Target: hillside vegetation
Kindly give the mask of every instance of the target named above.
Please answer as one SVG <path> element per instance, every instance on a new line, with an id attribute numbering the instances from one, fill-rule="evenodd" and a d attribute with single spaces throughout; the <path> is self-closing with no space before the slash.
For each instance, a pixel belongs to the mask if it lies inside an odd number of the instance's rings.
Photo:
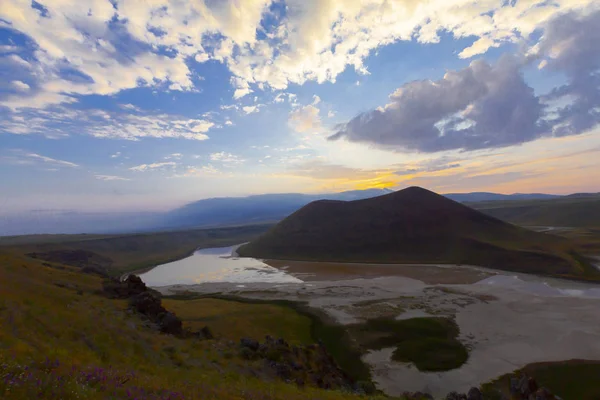
<path id="1" fill-rule="evenodd" d="M 349 393 L 321 390 L 307 386 L 302 388 L 265 375 L 258 365 L 239 356 L 227 337 L 244 333 L 261 334 L 270 330 L 269 324 L 259 328 L 254 324 L 263 325 L 258 315 L 272 313 L 288 323 L 280 325 L 279 333 L 299 343 L 309 342 L 309 320 L 290 309 L 271 305 L 239 304 L 228 305 L 225 301 L 201 300 L 184 305 L 173 300 L 164 303 L 185 315 L 195 309 L 205 310 L 206 322 L 214 322 L 216 340 L 186 339 L 160 333 L 138 315 L 129 311 L 126 300 L 111 300 L 100 295 L 101 278 L 84 274 L 73 268 L 56 265 L 49 266 L 10 251 L 0 249 L 0 377 L 0 398 L 17 400 L 38 398 L 55 399 L 219 399 L 350 399 L 356 397 Z M 233 317 L 234 322 L 229 328 L 225 322 Z M 209 309 L 218 306 L 216 313 Z"/>
<path id="2" fill-rule="evenodd" d="M 415 187 L 371 199 L 346 202 L 338 201 L 319 201 L 309 204 L 279 223 L 262 236 L 239 249 L 240 255 L 266 259 L 392 263 L 445 263 L 477 265 L 506 270 L 558 276 L 596 279 L 599 273 L 586 260 L 575 253 L 573 243 L 566 239 L 534 232 L 502 221 L 424 189 Z"/>
<path id="3" fill-rule="evenodd" d="M 23 254 L 38 254 L 38 258 L 58 262 L 62 262 L 68 265 L 83 267 L 90 259 L 96 265 L 106 269 L 111 274 L 116 275 L 169 262 L 188 256 L 197 249 L 203 248 L 231 246 L 251 240 L 267 230 L 271 225 L 252 225 L 237 227 L 188 230 L 184 231 L 121 235 L 35 235 L 0 238 L 0 249 L 10 247 Z"/>

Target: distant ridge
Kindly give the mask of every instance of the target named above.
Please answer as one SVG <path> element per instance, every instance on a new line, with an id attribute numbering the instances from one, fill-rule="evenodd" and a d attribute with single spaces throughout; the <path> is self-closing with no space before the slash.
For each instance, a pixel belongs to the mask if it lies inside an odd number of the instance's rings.
<path id="1" fill-rule="evenodd" d="M 500 269 L 552 275 L 580 276 L 594 273 L 592 267 L 573 258 L 569 242 L 564 239 L 527 230 L 504 222 L 430 191 L 419 187 L 412 187 L 374 198 L 347 202 L 326 200 L 312 202 L 285 219 L 254 241 L 238 249 L 239 255 L 267 259 L 388 263 L 447 263 L 479 265 Z"/>

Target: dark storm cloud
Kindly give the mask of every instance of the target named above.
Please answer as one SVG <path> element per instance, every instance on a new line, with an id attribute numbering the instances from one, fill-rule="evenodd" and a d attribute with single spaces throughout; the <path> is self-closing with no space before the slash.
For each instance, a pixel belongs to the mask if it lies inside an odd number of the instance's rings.
<path id="1" fill-rule="evenodd" d="M 561 136 L 581 133 L 595 126 L 600 120 L 600 43 L 600 11 L 588 15 L 566 14 L 554 19 L 545 27 L 544 34 L 531 56 L 522 59 L 540 62 L 547 68 L 565 73 L 568 78 L 568 84 L 553 90 L 540 99 L 524 80 L 521 69 L 525 65 L 521 58 L 504 56 L 492 66 L 483 60 L 475 61 L 462 70 L 449 72 L 439 81 L 413 81 L 402 86 L 390 96 L 390 103 L 375 110 L 360 114 L 344 124 L 339 125 L 330 140 L 344 138 L 351 141 L 372 143 L 389 149 L 428 152 L 459 149 L 468 150 L 505 147 L 531 141 L 543 136 Z"/>

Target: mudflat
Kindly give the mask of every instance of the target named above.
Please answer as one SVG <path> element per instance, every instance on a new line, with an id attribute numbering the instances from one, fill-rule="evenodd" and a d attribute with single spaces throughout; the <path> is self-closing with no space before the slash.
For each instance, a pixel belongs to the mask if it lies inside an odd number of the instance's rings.
<path id="1" fill-rule="evenodd" d="M 486 270 L 463 266 L 455 265 L 425 264 L 374 264 L 330 262 L 289 261 L 268 259 L 262 261 L 268 265 L 280 269 L 305 281 L 334 281 L 364 278 L 373 278 L 385 276 L 400 276 L 418 280 L 428 284 L 471 284 L 484 279 L 494 274 L 491 270 Z"/>

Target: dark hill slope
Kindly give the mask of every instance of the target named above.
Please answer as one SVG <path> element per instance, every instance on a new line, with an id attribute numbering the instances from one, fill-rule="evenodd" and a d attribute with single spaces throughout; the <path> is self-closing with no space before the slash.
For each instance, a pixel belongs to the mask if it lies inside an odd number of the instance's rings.
<path id="1" fill-rule="evenodd" d="M 407 189 L 375 198 L 347 202 L 339 201 L 317 201 L 309 204 L 282 221 L 262 236 L 239 249 L 240 255 L 264 258 L 299 260 L 398 263 L 457 263 L 478 265 L 501 269 L 553 275 L 581 276 L 594 274 L 593 268 L 585 262 L 581 263 L 576 260 L 570 250 L 570 243 L 563 239 L 534 232 L 509 224 L 419 187 L 412 187 Z"/>

